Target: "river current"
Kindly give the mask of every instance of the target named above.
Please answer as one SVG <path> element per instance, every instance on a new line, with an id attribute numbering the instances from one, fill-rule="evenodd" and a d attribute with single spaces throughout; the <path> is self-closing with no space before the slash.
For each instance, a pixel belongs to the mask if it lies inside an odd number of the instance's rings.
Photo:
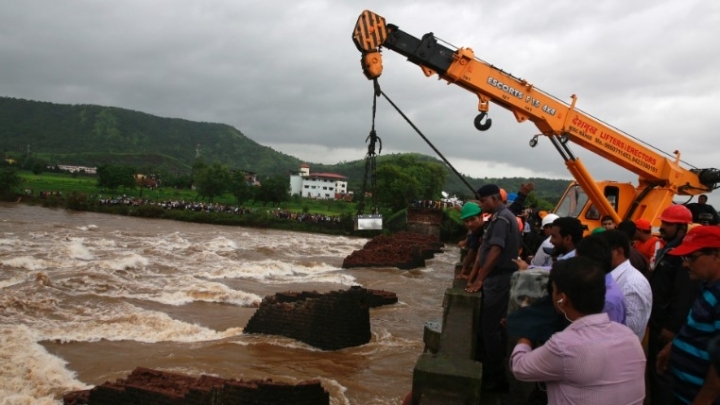
<path id="1" fill-rule="evenodd" d="M 450 284 L 458 251 L 453 247 L 429 261 L 426 268 L 408 271 L 391 268 L 341 269 L 343 258 L 363 246 L 367 239 L 136 218 L 0 203 L 0 405 L 60 405 L 63 393 L 123 378 L 139 366 L 198 376 L 203 374 L 240 379 L 268 378 L 290 382 L 318 379 L 330 394 L 332 404 L 399 404 L 411 387 L 413 366 L 423 349 L 422 335 L 425 321 L 441 319 L 443 293 Z M 242 330 L 264 296 L 284 291 L 334 291 L 355 285 L 398 293 L 399 304 L 371 309 L 372 340 L 367 345 L 336 351 L 322 351 L 292 339 L 263 335 L 242 335 Z"/>

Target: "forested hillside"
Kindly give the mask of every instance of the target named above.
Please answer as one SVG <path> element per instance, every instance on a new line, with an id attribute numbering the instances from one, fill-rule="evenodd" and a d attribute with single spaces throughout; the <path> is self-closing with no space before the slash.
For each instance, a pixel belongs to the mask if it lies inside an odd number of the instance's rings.
<path id="1" fill-rule="evenodd" d="M 298 167 L 300 160 L 257 143 L 229 125 L 189 121 L 180 119 L 158 117 L 143 113 L 119 108 L 90 105 L 67 105 L 0 97 L 0 149 L 7 151 L 24 151 L 29 144 L 32 152 L 51 157 L 52 163 L 97 165 L 103 163 L 118 163 L 141 160 L 127 155 L 142 155 L 177 170 L 181 170 L 183 165 L 189 171 L 199 145 L 201 155 L 206 162 L 219 162 L 230 167 L 271 174 L 283 174 Z M 67 162 L 68 158 L 81 162 Z"/>
<path id="2" fill-rule="evenodd" d="M 159 117 L 144 113 L 120 108 L 91 105 L 68 105 L 0 97 L 0 150 L 11 155 L 25 154 L 29 146 L 32 155 L 52 165 L 63 164 L 95 166 L 103 164 L 161 168 L 176 174 L 189 173 L 194 162 L 198 144 L 202 159 L 206 164 L 220 163 L 230 168 L 256 172 L 261 179 L 276 175 L 286 176 L 289 171 L 298 170 L 301 160 L 259 144 L 229 125 Z M 510 191 L 517 190 L 522 182 L 532 181 L 536 182 L 538 198 L 555 203 L 568 184 L 567 180 L 504 178 L 499 179 L 466 177 L 467 182 L 475 189 L 486 183 L 495 182 Z M 361 190 L 366 161 L 360 155 L 358 160 L 330 165 L 309 162 L 312 172 L 334 172 L 348 177 L 350 190 Z M 471 193 L 467 186 L 448 169 L 444 190 L 460 197 L 469 197 Z M 400 159 L 402 155 L 380 155 L 377 159 L 378 165 Z M 433 161 L 442 163 L 438 158 L 417 154 L 411 155 L 419 161 Z"/>

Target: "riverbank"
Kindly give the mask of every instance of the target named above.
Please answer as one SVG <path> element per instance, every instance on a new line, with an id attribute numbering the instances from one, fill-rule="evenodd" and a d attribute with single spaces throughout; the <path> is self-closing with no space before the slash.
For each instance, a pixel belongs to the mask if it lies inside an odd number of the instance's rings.
<path id="1" fill-rule="evenodd" d="M 124 216 L 173 220 L 185 222 L 219 225 L 281 230 L 322 234 L 371 238 L 382 233 L 391 234 L 405 229 L 406 219 L 404 210 L 385 218 L 383 231 L 354 230 L 354 216 L 347 213 L 332 216 L 320 214 L 297 213 L 275 207 L 250 208 L 207 203 L 181 203 L 172 206 L 166 203 L 132 198 L 108 200 L 89 198 L 85 193 L 71 193 L 68 195 L 56 194 L 37 196 L 18 196 L 17 203 L 53 208 L 61 208 L 77 211 L 94 212 Z M 453 243 L 463 236 L 465 229 L 444 211 L 440 235 L 441 240 Z"/>

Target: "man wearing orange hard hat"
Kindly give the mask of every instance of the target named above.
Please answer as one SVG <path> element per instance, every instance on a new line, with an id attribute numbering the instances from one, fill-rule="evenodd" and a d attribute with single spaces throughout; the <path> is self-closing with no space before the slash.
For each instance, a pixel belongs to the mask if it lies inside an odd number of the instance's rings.
<path id="1" fill-rule="evenodd" d="M 654 258 L 657 251 L 658 251 L 664 246 L 664 242 L 658 237 L 651 234 L 651 224 L 649 220 L 643 218 L 635 221 L 636 228 L 635 237 L 635 242 L 634 247 L 649 261 L 651 269 L 654 265 Z"/>

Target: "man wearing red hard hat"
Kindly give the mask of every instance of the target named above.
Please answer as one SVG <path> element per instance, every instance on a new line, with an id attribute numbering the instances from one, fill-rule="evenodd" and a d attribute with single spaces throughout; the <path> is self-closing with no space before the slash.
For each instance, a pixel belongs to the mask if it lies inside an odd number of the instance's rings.
<path id="1" fill-rule="evenodd" d="M 714 404 L 720 402 L 720 378 L 715 369 L 711 367 L 708 349 L 709 342 L 720 333 L 720 226 L 697 226 L 689 231 L 680 245 L 671 250 L 668 254 L 680 258 L 691 279 L 703 282 L 702 290 L 693 304 L 684 323 L 671 343 L 668 343 L 658 356 L 656 367 L 659 373 L 665 372 L 672 375 L 673 392 L 677 404 Z"/>
<path id="2" fill-rule="evenodd" d="M 661 222 L 660 235 L 666 242 L 665 246 L 655 254 L 655 266 L 650 269 L 649 280 L 653 296 L 652 309 L 649 323 L 648 340 L 648 355 L 647 364 L 648 378 L 647 393 L 651 400 L 653 405 L 674 405 L 672 383 L 669 373 L 659 374 L 655 366 L 659 352 L 672 340 L 686 321 L 688 313 L 700 290 L 699 282 L 690 279 L 688 273 L 683 267 L 683 262 L 680 256 L 669 254 L 672 249 L 680 246 L 688 230 L 688 226 L 692 223 L 692 215 L 689 209 L 683 205 L 671 205 L 662 212 L 659 218 Z"/>

